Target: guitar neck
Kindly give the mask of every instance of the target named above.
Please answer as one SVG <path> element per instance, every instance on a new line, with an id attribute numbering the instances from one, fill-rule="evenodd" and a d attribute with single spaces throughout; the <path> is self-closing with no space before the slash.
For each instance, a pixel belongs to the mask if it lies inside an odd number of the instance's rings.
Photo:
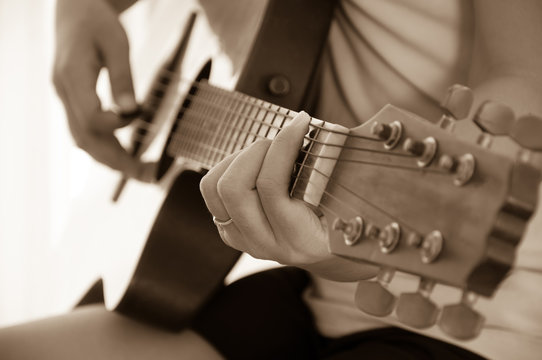
<path id="1" fill-rule="evenodd" d="M 206 169 L 211 168 L 229 155 L 238 151 L 260 139 L 273 139 L 283 127 L 287 125 L 297 113 L 290 110 L 238 92 L 224 90 L 211 85 L 205 80 L 199 82 L 188 95 L 187 100 L 183 106 L 183 114 L 180 123 L 172 133 L 172 138 L 167 150 L 168 155 L 174 158 L 181 157 L 194 162 Z"/>

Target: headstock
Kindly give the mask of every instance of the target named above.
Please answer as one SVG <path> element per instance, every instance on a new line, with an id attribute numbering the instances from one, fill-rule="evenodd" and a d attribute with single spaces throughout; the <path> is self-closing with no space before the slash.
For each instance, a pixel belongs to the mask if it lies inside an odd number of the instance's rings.
<path id="1" fill-rule="evenodd" d="M 330 136 L 324 128 L 315 138 L 318 144 L 307 152 L 307 158 L 316 158 L 305 171 L 327 178 L 317 204 L 328 222 L 331 252 L 357 262 L 376 264 L 382 268 L 375 281 L 360 281 L 355 301 L 361 310 L 376 316 L 387 316 L 394 311 L 399 321 L 416 328 L 427 328 L 439 322 L 441 329 L 456 338 L 465 339 L 476 337 L 484 323 L 483 317 L 471 308 L 476 295 L 492 296 L 513 265 L 516 251 L 530 216 L 535 211 L 540 172 L 534 165 L 531 149 L 538 150 L 540 145 L 526 129 L 534 122 L 542 129 L 541 119 L 516 120 L 508 107 L 493 103 L 484 103 L 475 113 L 473 120 L 460 120 L 468 116 L 472 102 L 472 93 L 466 87 L 454 86 L 443 103 L 446 112 L 437 124 L 390 105 L 385 107 L 369 121 L 345 134 Z M 459 303 L 439 308 L 431 299 L 431 291 L 437 282 L 461 289 L 465 293 Z M 419 288 L 412 293 L 394 294 L 387 288 L 396 270 L 420 276 Z M 311 175 L 306 175 L 294 195 L 303 198 L 299 193 L 311 188 Z M 330 145 L 324 145 L 318 140 L 332 137 L 335 141 Z M 327 160 L 326 168 L 320 170 L 317 163 L 323 159 Z M 329 157 L 330 149 L 335 149 L 335 154 Z"/>

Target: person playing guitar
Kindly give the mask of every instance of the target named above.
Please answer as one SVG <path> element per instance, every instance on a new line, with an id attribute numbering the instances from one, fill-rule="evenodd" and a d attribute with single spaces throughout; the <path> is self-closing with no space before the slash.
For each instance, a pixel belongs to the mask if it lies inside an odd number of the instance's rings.
<path id="1" fill-rule="evenodd" d="M 168 358 L 213 359 L 217 358 L 344 359 L 356 358 L 453 359 L 507 358 L 535 359 L 542 350 L 541 310 L 524 318 L 523 329 L 504 319 L 494 328 L 483 329 L 479 338 L 466 342 L 448 339 L 431 330 L 413 332 L 396 327 L 399 323 L 363 315 L 354 305 L 355 281 L 376 275 L 374 266 L 364 266 L 329 253 L 327 224 L 305 203 L 291 198 L 288 190 L 292 169 L 309 126 L 309 116 L 301 113 L 272 140 L 262 140 L 225 158 L 210 170 L 201 182 L 201 192 L 223 240 L 227 245 L 261 259 L 273 260 L 288 266 L 249 276 L 221 289 L 195 317 L 190 328 L 176 334 L 166 333 L 96 307 L 85 308 L 61 317 L 0 330 L 0 358 L 41 358 Z M 465 83 L 474 90 L 474 110 L 487 99 L 507 104 L 515 114 L 542 114 L 542 70 L 539 59 L 542 55 L 542 4 L 535 0 L 508 1 L 502 0 L 412 1 L 340 0 L 337 4 L 322 59 L 314 100 L 314 115 L 321 119 L 332 119 L 346 127 L 356 126 L 368 120 L 388 102 L 426 118 L 437 119 L 442 110 L 438 102 L 450 84 Z M 129 114 L 137 110 L 130 71 L 128 41 L 117 16 L 136 0 L 57 0 L 57 44 L 54 83 L 66 109 L 70 129 L 77 145 L 99 161 L 136 179 L 147 181 L 154 166 L 129 156 L 114 135 L 114 130 L 129 124 Z M 223 40 L 224 50 L 235 47 L 235 27 L 225 25 L 224 18 L 240 14 L 249 15 L 252 0 L 224 1 L 199 0 L 212 27 Z M 103 66 L 109 71 L 113 97 L 119 112 L 103 111 L 95 90 L 98 73 Z M 33 339 L 30 346 L 21 346 L 22 339 Z"/>

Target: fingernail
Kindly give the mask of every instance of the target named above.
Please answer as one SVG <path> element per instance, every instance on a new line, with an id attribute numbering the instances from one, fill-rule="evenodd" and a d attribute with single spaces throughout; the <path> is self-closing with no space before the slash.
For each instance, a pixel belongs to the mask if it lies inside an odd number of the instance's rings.
<path id="1" fill-rule="evenodd" d="M 116 103 L 121 113 L 128 113 L 137 110 L 138 105 L 133 95 L 131 94 L 126 93 L 118 96 L 116 100 Z"/>
<path id="2" fill-rule="evenodd" d="M 291 125 L 302 126 L 307 126 L 310 121 L 311 117 L 306 113 L 307 112 L 301 111 L 294 117 L 291 123 Z"/>

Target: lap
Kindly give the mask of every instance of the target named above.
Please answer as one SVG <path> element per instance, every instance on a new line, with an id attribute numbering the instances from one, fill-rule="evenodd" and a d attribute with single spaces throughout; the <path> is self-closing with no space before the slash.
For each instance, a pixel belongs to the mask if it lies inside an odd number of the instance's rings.
<path id="1" fill-rule="evenodd" d="M 140 323 L 113 312 L 107 311 L 102 305 L 91 305 L 82 307 L 67 314 L 0 329 L 0 359 L 7 360 L 40 359 L 44 360 L 51 359 L 59 360 L 66 359 L 155 359 L 221 359 L 220 355 L 203 339 L 195 333 L 188 331 L 177 333 L 166 332 Z"/>

